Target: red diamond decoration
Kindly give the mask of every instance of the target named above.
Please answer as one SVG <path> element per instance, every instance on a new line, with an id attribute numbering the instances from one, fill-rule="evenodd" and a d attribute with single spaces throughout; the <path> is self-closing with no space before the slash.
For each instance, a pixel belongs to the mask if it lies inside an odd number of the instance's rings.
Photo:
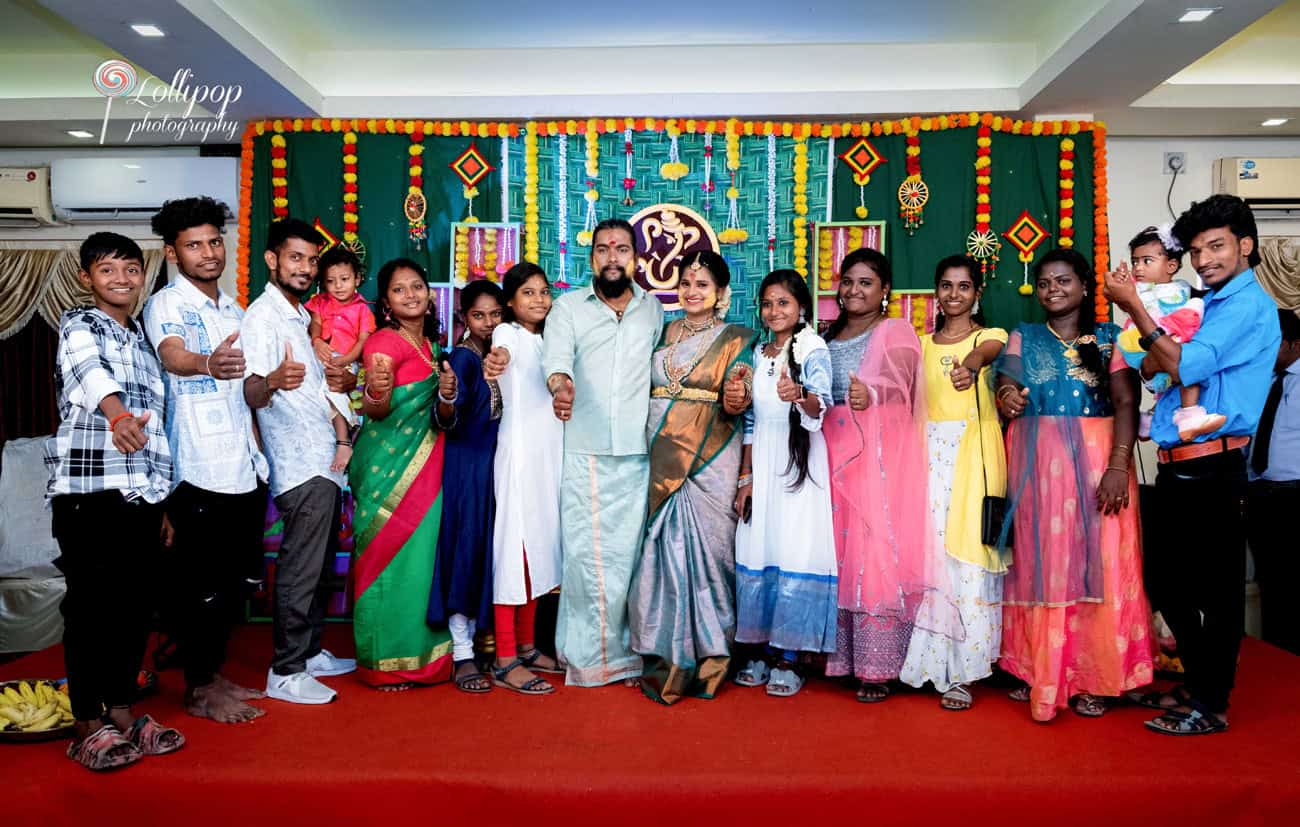
<path id="1" fill-rule="evenodd" d="M 1003 235 L 1021 254 L 1027 256 L 1051 234 L 1025 209 L 1021 214 Z"/>
<path id="2" fill-rule="evenodd" d="M 495 169 L 477 149 L 475 144 L 471 143 L 469 147 L 452 161 L 449 165 L 466 187 L 472 187 L 491 171 Z"/>
<path id="3" fill-rule="evenodd" d="M 852 170 L 856 176 L 867 176 L 878 166 L 887 161 L 865 137 L 859 139 L 844 153 L 839 156 Z"/>

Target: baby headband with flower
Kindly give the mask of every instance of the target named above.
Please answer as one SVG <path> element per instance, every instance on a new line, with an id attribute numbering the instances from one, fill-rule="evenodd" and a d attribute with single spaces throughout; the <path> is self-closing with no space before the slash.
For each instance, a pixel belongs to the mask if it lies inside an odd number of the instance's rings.
<path id="1" fill-rule="evenodd" d="M 1166 250 L 1172 253 L 1180 253 L 1184 251 L 1180 242 L 1173 233 L 1173 222 L 1167 222 L 1156 227 L 1156 233 Z"/>

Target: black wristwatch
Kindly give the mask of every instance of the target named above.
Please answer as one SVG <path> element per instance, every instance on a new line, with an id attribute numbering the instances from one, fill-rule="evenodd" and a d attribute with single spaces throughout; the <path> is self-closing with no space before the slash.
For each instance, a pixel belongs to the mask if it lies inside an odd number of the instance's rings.
<path id="1" fill-rule="evenodd" d="M 1150 351 L 1152 344 L 1162 336 L 1167 335 L 1167 331 L 1157 325 L 1150 333 L 1140 338 L 1138 343 L 1141 348 L 1146 351 Z"/>

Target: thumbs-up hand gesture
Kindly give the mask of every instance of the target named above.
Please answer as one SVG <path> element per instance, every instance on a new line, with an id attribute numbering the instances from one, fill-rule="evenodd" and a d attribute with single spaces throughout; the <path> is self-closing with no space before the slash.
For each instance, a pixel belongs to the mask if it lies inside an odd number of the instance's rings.
<path id="1" fill-rule="evenodd" d="M 291 345 L 286 342 L 285 347 L 285 355 L 279 366 L 266 377 L 267 385 L 272 391 L 281 390 L 293 390 L 301 386 L 305 378 L 305 363 L 295 361 Z"/>
<path id="2" fill-rule="evenodd" d="M 510 355 L 507 349 L 494 346 L 483 360 L 483 372 L 485 380 L 492 381 L 503 375 L 510 360 Z"/>
<path id="3" fill-rule="evenodd" d="M 113 445 L 123 454 L 130 454 L 143 448 L 147 442 L 148 436 L 144 426 L 151 417 L 151 411 L 146 410 L 139 415 L 128 415 L 116 421 L 111 430 L 111 437 Z"/>
<path id="4" fill-rule="evenodd" d="M 803 389 L 801 385 L 796 383 L 789 377 L 787 364 L 782 362 L 781 373 L 777 383 L 777 390 L 779 399 L 784 402 L 797 402 L 801 400 L 803 396 Z"/>
<path id="5" fill-rule="evenodd" d="M 970 388 L 973 384 L 974 375 L 970 369 L 959 363 L 951 368 L 949 378 L 954 388 L 958 391 L 963 391 Z"/>
<path id="6" fill-rule="evenodd" d="M 394 382 L 392 360 L 387 354 L 377 353 L 373 356 L 371 365 L 367 368 L 366 381 L 366 393 L 372 398 L 378 400 L 384 399 L 390 394 Z"/>
<path id="7" fill-rule="evenodd" d="M 566 422 L 571 418 L 575 392 L 574 385 L 572 379 L 566 375 L 561 375 L 549 383 L 553 391 L 553 410 L 556 417 L 562 421 Z"/>
<path id="8" fill-rule="evenodd" d="M 736 415 L 744 411 L 747 406 L 749 393 L 745 380 L 749 373 L 749 369 L 744 364 L 734 367 L 723 384 L 723 410 L 730 415 Z"/>
<path id="9" fill-rule="evenodd" d="M 235 331 L 220 343 L 217 347 L 206 359 L 206 368 L 209 375 L 215 379 L 228 380 L 243 378 L 245 370 L 245 361 L 242 350 L 235 347 L 234 343 L 239 337 L 239 331 Z"/>
<path id="10" fill-rule="evenodd" d="M 449 405 L 448 399 L 453 403 L 458 397 L 458 391 L 457 376 L 448 359 L 444 357 L 439 361 L 438 376 L 438 391 L 439 401 Z"/>
<path id="11" fill-rule="evenodd" d="M 847 400 L 851 409 L 860 411 L 866 409 L 870 403 L 870 393 L 868 387 L 857 376 L 852 370 L 849 374 L 850 383 Z"/>

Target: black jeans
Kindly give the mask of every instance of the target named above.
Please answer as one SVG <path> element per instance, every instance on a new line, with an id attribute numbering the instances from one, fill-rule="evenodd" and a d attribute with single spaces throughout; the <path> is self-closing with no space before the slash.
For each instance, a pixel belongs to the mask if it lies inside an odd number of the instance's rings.
<path id="1" fill-rule="evenodd" d="M 171 581 L 169 615 L 184 669 L 187 688 L 209 685 L 225 662 L 230 632 L 241 616 L 245 578 L 251 558 L 261 554 L 261 541 L 266 510 L 266 489 L 262 485 L 245 494 L 217 494 L 182 481 L 167 500 L 166 511 L 175 531 L 173 546 L 166 555 L 166 570 Z"/>
<path id="2" fill-rule="evenodd" d="M 341 490 L 335 483 L 322 477 L 316 477 L 276 497 L 275 502 L 284 520 L 283 539 L 277 563 L 274 590 L 275 601 L 273 626 L 274 654 L 272 669 L 277 675 L 289 675 L 304 671 L 306 661 L 321 651 L 320 639 L 329 595 L 330 574 L 337 552 L 341 502 Z"/>
<path id="3" fill-rule="evenodd" d="M 1296 654 L 1300 654 L 1300 611 L 1291 602 L 1290 592 L 1300 580 L 1300 554 L 1294 535 L 1295 518 L 1300 514 L 1300 481 L 1283 486 L 1258 479 L 1249 485 L 1248 516 L 1250 548 L 1255 562 L 1255 578 L 1260 590 L 1263 640 Z"/>
<path id="4" fill-rule="evenodd" d="M 106 707 L 130 706 L 137 696 L 137 680 L 148 638 L 153 605 L 152 577 L 157 563 L 163 515 L 162 505 L 136 500 L 128 502 L 118 490 L 90 494 L 62 495 L 52 499 L 52 529 L 61 553 L 54 563 L 65 576 L 66 593 L 59 607 L 64 619 L 64 657 L 73 714 L 78 721 L 99 720 Z"/>
<path id="5" fill-rule="evenodd" d="M 1224 713 L 1228 708 L 1244 626 L 1246 529 L 1243 511 L 1246 492 L 1246 458 L 1243 451 L 1237 450 L 1159 466 L 1156 488 L 1160 526 L 1169 550 L 1161 610 L 1176 639 L 1185 674 L 1186 692 L 1211 712 Z"/>

